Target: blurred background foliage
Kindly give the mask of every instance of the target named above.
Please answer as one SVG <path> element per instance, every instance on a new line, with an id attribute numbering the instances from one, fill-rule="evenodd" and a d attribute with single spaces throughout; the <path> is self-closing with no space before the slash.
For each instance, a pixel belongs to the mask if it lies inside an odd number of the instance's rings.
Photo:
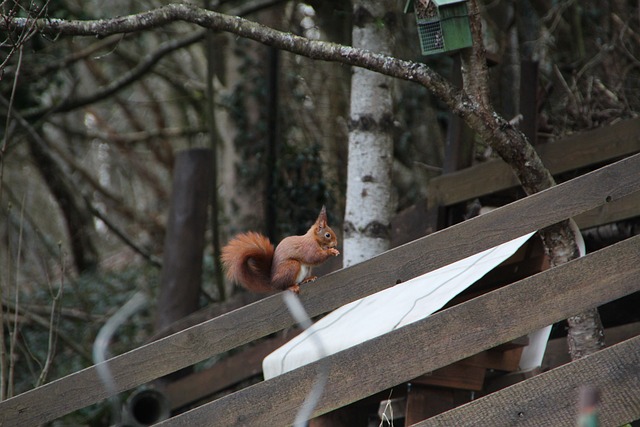
<path id="1" fill-rule="evenodd" d="M 47 381 L 91 365 L 91 346 L 101 325 L 136 292 L 142 290 L 155 301 L 175 155 L 182 149 L 209 146 L 208 124 L 214 121 L 218 156 L 219 231 L 223 243 L 235 232 L 251 229 L 268 233 L 276 241 L 287 235 L 304 233 L 324 203 L 339 231 L 344 204 L 349 107 L 350 69 L 342 65 L 309 60 L 219 32 L 206 41 L 204 30 L 178 22 L 152 31 L 105 37 L 46 37 L 36 34 L 2 34 L 0 61 L 0 295 L 3 303 L 3 397 L 25 391 L 37 384 L 48 357 L 52 359 Z M 539 62 L 540 139 L 547 144 L 560 136 L 636 116 L 640 108 L 640 29 L 638 2 L 621 0 L 590 4 L 569 0 L 482 1 L 486 44 L 491 59 L 492 102 L 507 120 L 518 115 L 519 65 L 522 58 Z M 440 173 L 450 114 L 422 87 L 397 81 L 394 178 L 398 211 L 426 197 L 427 181 Z M 217 11 L 241 15 L 269 26 L 312 38 L 351 44 L 351 2 L 335 1 L 220 0 L 212 4 Z M 0 0 L 0 14 L 72 19 L 107 18 L 152 9 L 167 3 L 160 1 Z M 425 62 L 447 77 L 452 73 L 451 57 L 420 57 L 413 16 L 404 16 L 396 40 L 396 57 Z M 153 332 L 154 303 L 123 327 L 109 351 L 115 355 L 144 343 Z M 206 250 L 203 306 L 218 303 L 210 244 Z M 73 422 L 101 425 L 100 408 L 75 413 Z M 207 93 L 207 44 L 213 51 L 213 93 Z M 474 162 L 481 162 L 493 154 L 478 140 Z M 206 100 L 213 96 L 214 112 L 209 115 Z"/>

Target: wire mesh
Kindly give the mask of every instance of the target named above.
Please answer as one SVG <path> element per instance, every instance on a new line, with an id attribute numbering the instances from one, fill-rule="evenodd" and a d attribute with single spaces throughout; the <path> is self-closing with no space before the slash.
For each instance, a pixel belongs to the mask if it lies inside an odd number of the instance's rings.
<path id="1" fill-rule="evenodd" d="M 427 20 L 419 20 L 417 24 L 420 42 L 423 53 L 445 50 L 445 43 L 442 30 L 441 21 L 437 20 L 425 21 Z"/>

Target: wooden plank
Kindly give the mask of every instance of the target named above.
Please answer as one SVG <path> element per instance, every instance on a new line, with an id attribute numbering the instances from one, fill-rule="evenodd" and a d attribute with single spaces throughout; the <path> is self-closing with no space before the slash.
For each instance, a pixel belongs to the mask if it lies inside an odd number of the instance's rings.
<path id="1" fill-rule="evenodd" d="M 523 381 L 541 373 L 541 368 L 536 368 L 532 370 L 524 372 L 523 371 L 508 373 L 504 375 L 495 376 L 488 378 L 485 382 L 485 387 L 482 392 L 475 396 L 480 397 L 505 388 Z"/>
<path id="2" fill-rule="evenodd" d="M 640 190 L 640 155 L 635 155 L 611 165 L 472 219 L 404 245 L 349 268 L 319 278 L 314 284 L 303 287 L 300 296 L 305 307 L 311 316 L 318 315 L 393 285 L 399 281 L 405 281 L 520 236 L 530 231 L 537 230 L 610 201 L 617 200 Z M 242 308 L 202 323 L 104 362 L 110 371 L 114 373 L 114 386 L 117 391 L 127 390 L 290 326 L 294 323 L 280 296 L 276 294 Z M 0 422 L 9 425 L 29 425 L 46 422 L 109 397 L 110 393 L 100 385 L 96 367 L 92 366 L 73 374 L 4 401 L 0 403 Z"/>
<path id="3" fill-rule="evenodd" d="M 373 410 L 367 410 L 368 408 L 359 404 L 355 404 L 340 408 L 334 411 L 315 418 L 309 421 L 308 427 L 345 427 L 362 426 L 367 425 L 369 413 L 373 413 Z"/>
<path id="4" fill-rule="evenodd" d="M 535 147 L 545 165 L 553 175 L 628 155 L 640 151 L 640 119 L 632 119 L 591 131 L 573 135 L 557 142 L 540 145 Z M 441 205 L 446 206 L 450 205 L 516 186 L 518 182 L 510 167 L 500 159 L 495 159 L 460 171 L 434 178 L 430 182 L 429 194 L 434 200 L 429 200 L 429 206 Z"/>
<path id="5" fill-rule="evenodd" d="M 598 208 L 582 213 L 574 218 L 580 229 L 584 229 L 635 217 L 640 215 L 640 193 L 636 193 L 617 201 L 600 206 Z"/>
<path id="6" fill-rule="evenodd" d="M 549 340 L 547 346 L 542 364 L 544 370 L 558 367 L 571 361 L 568 351 L 566 336 Z M 635 322 L 629 324 L 606 328 L 604 332 L 606 346 L 610 346 L 616 344 L 640 334 L 640 322 Z"/>
<path id="7" fill-rule="evenodd" d="M 478 391 L 482 390 L 486 371 L 485 368 L 465 364 L 461 361 L 443 367 L 417 377 L 411 380 L 411 383 L 424 385 L 444 387 L 448 388 Z"/>
<path id="8" fill-rule="evenodd" d="M 456 404 L 453 390 L 435 389 L 431 387 L 411 384 L 411 387 L 408 389 L 407 396 L 405 425 L 410 425 L 453 408 Z"/>
<path id="9" fill-rule="evenodd" d="M 408 381 L 422 373 L 432 371 L 575 314 L 639 290 L 640 284 L 637 280 L 640 270 L 640 235 L 596 252 L 438 313 L 379 337 L 261 383 L 224 397 L 161 423 L 164 427 L 191 425 L 205 426 L 234 425 L 253 426 L 290 425 L 312 386 L 317 373 L 324 367 L 328 373 L 327 384 L 316 409 L 316 414 L 324 413 L 398 384 Z"/>
<path id="10" fill-rule="evenodd" d="M 579 388 L 586 385 L 597 387 L 602 397 L 599 409 L 601 426 L 618 426 L 640 418 L 640 383 L 638 379 L 640 371 L 640 335 L 624 342 L 563 366 L 544 373 L 414 425 L 414 427 L 459 426 L 551 426 L 575 426 Z"/>
<path id="11" fill-rule="evenodd" d="M 558 142 L 545 144 L 536 148 L 544 162 L 545 166 L 554 174 L 561 173 L 619 158 L 640 151 L 640 119 L 625 120 L 609 126 L 605 126 L 586 132 L 580 132 L 564 138 Z"/>
<path id="12" fill-rule="evenodd" d="M 234 295 L 225 301 L 207 306 L 185 317 L 154 333 L 146 342 L 152 342 L 171 335 L 198 324 L 204 322 L 252 303 L 264 298 L 263 294 L 239 293 Z"/>
<path id="13" fill-rule="evenodd" d="M 489 350 L 479 353 L 461 361 L 460 362 L 468 365 L 509 372 L 515 371 L 519 369 L 519 364 L 523 348 L 521 347 L 501 351 Z"/>
<path id="14" fill-rule="evenodd" d="M 267 355 L 283 345 L 301 332 L 297 329 L 294 333 L 263 341 L 239 353 L 229 357 L 217 363 L 210 368 L 196 372 L 172 382 L 167 385 L 164 391 L 170 403 L 172 410 L 180 408 L 188 404 L 196 402 L 247 379 L 262 373 L 262 361 Z"/>
<path id="15" fill-rule="evenodd" d="M 491 350 L 498 351 L 504 351 L 527 346 L 529 343 L 529 336 L 522 336 L 501 344 Z"/>

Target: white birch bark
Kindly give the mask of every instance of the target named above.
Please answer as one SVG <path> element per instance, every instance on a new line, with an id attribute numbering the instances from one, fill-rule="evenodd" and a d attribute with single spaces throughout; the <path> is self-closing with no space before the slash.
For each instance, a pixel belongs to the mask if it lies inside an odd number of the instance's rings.
<path id="1" fill-rule="evenodd" d="M 392 137 L 393 117 L 393 109 L 392 82 L 390 78 L 361 68 L 353 68 L 351 88 L 350 122 L 347 189 L 344 228 L 344 239 L 343 262 L 346 267 L 370 258 L 388 249 L 389 241 L 390 218 L 392 211 L 391 176 L 393 156 L 393 141 Z M 354 8 L 353 46 L 390 55 L 392 49 L 393 31 L 396 24 L 394 6 L 395 2 L 386 0 L 374 2 L 355 0 Z"/>

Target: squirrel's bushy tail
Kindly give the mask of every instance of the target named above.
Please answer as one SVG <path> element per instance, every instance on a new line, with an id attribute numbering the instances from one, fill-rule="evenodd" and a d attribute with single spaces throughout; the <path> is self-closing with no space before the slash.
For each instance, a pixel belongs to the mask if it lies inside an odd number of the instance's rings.
<path id="1" fill-rule="evenodd" d="M 253 232 L 248 232 L 235 236 L 222 250 L 221 258 L 225 267 L 227 276 L 229 280 L 234 281 L 253 292 L 269 292 L 274 290 L 270 284 L 271 269 L 274 251 L 274 247 L 267 237 L 261 234 Z"/>

